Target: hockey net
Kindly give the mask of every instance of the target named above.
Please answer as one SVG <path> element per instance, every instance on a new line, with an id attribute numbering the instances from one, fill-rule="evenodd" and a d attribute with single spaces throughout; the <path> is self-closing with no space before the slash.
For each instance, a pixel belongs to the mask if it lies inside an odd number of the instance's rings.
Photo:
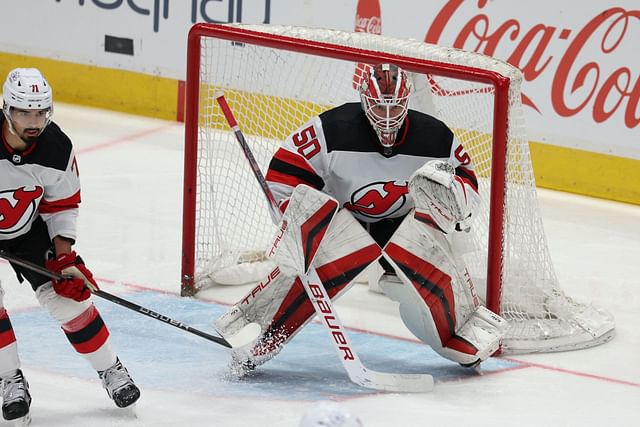
<path id="1" fill-rule="evenodd" d="M 503 345 L 504 354 L 584 348 L 605 342 L 613 335 L 614 325 L 611 315 L 593 306 L 576 302 L 561 291 L 549 253 L 538 204 L 522 112 L 519 70 L 502 61 L 474 53 L 422 43 L 367 34 L 284 26 L 195 24 L 190 33 L 188 47 L 182 289 L 183 296 L 218 282 L 259 280 L 264 251 L 275 231 L 265 198 L 215 101 L 214 94 L 222 89 L 264 173 L 272 155 L 289 134 L 314 115 L 345 102 L 360 102 L 355 85 L 366 63 L 393 62 L 409 71 L 415 88 L 410 107 L 434 115 L 449 125 L 472 157 L 476 167 L 483 202 L 471 232 L 458 243 L 478 288 L 484 288 L 487 307 L 507 318 L 511 326 Z"/>

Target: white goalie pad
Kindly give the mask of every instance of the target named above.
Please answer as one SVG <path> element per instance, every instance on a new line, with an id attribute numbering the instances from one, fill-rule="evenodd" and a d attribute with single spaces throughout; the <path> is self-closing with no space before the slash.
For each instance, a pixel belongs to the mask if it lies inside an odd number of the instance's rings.
<path id="1" fill-rule="evenodd" d="M 279 231 L 273 241 L 271 247 L 267 252 L 267 257 L 273 257 L 276 263 L 284 270 L 298 274 L 307 272 L 316 254 L 334 216 L 338 210 L 338 202 L 326 194 L 305 185 L 298 185 L 292 194 L 287 208 L 280 222 Z"/>
<path id="2" fill-rule="evenodd" d="M 250 323 L 258 323 L 262 328 L 261 337 L 245 352 L 254 366 L 263 363 L 275 355 L 316 313 L 298 277 L 299 272 L 308 270 L 313 265 L 332 300 L 341 296 L 353 284 L 353 279 L 381 254 L 381 249 L 348 211 L 339 211 L 336 215 L 337 203 L 327 195 L 305 186 L 298 186 L 291 198 L 271 247 L 269 262 L 272 268 L 267 277 L 255 286 L 227 312 L 213 323 L 221 336 L 232 335 Z"/>
<path id="3" fill-rule="evenodd" d="M 507 322 L 496 314 L 481 306 L 470 276 L 464 264 L 453 252 L 448 240 L 443 233 L 415 219 L 412 215 L 408 215 L 384 249 L 384 256 L 394 267 L 400 280 L 380 282 L 381 287 L 390 298 L 400 303 L 400 314 L 406 326 L 418 338 L 429 345 L 443 357 L 465 365 L 473 365 L 486 359 L 499 348 L 501 338 L 506 330 Z"/>

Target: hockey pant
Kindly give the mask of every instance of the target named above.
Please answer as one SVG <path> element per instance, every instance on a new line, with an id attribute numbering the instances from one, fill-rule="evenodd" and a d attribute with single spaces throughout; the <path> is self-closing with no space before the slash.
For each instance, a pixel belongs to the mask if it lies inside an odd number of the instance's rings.
<path id="1" fill-rule="evenodd" d="M 232 335 L 249 323 L 256 322 L 262 327 L 262 335 L 245 354 L 253 364 L 258 365 L 270 359 L 313 318 L 315 311 L 294 268 L 291 268 L 292 260 L 301 256 L 286 250 L 286 245 L 282 244 L 271 259 L 273 268 L 266 278 L 256 286 L 226 313 L 213 323 L 222 336 Z M 330 298 L 335 300 L 345 293 L 352 285 L 353 279 L 371 263 L 379 258 L 381 253 L 380 248 L 348 211 L 342 210 L 337 212 L 330 223 L 319 247 L 312 263 Z M 287 221 L 275 240 L 285 242 L 291 239 L 295 231 L 295 221 Z M 314 199 L 328 197 L 322 193 L 310 189 L 304 197 Z M 296 206 L 293 195 L 285 216 L 286 222 L 289 210 Z"/>
<path id="2" fill-rule="evenodd" d="M 394 281 L 384 280 L 379 283 L 387 296 L 400 303 L 399 309 L 403 322 L 416 337 L 430 346 L 441 356 L 466 366 L 472 366 L 484 360 L 497 351 L 507 326 L 506 321 L 481 305 L 470 276 L 463 261 L 455 255 L 445 234 L 432 226 L 416 219 L 410 213 L 383 250 L 384 256 L 393 266 L 400 280 Z"/>

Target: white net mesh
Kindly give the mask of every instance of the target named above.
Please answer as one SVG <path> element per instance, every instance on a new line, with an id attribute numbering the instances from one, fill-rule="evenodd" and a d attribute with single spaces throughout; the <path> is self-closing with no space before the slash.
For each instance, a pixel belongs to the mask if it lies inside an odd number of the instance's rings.
<path id="1" fill-rule="evenodd" d="M 286 136 L 311 117 L 333 106 L 360 100 L 353 86 L 355 62 L 300 53 L 278 48 L 238 43 L 211 37 L 203 37 L 201 50 L 196 202 L 195 275 L 196 287 L 208 286 L 221 270 L 230 269 L 243 274 L 242 264 L 262 260 L 262 254 L 275 230 L 270 218 L 266 200 L 214 99 L 214 92 L 222 89 L 264 173 L 272 155 Z M 503 234 L 503 241 L 501 314 L 512 324 L 502 351 L 509 353 L 557 350 L 586 347 L 605 341 L 612 335 L 613 321 L 608 314 L 593 307 L 575 303 L 560 291 L 549 254 L 537 201 L 528 145 L 525 137 L 520 95 L 521 72 L 505 63 L 482 55 L 406 40 L 400 40 L 366 34 L 291 27 L 244 25 L 231 27 L 299 39 L 302 46 L 308 39 L 347 48 L 355 48 L 493 71 L 510 79 L 507 153 Z M 464 256 L 479 288 L 486 284 L 490 193 L 503 190 L 491 188 L 494 94 L 492 85 L 445 77 L 433 72 L 429 74 L 411 73 L 415 88 L 410 107 L 434 115 L 449 125 L 471 155 L 476 166 L 483 203 L 470 236 L 459 236 L 458 247 L 464 248 Z"/>

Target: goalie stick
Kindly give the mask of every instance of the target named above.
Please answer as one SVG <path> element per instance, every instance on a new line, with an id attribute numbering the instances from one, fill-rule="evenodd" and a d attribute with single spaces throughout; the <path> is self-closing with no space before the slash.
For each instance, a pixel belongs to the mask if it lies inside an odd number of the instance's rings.
<path id="1" fill-rule="evenodd" d="M 241 347 L 255 340 L 260 333 L 255 328 L 244 330 L 233 336 L 227 339 L 209 334 L 149 309 L 102 290 L 94 290 L 93 294 L 109 301 L 127 308 L 131 310 L 160 321 L 228 348 Z M 65 279 L 72 277 L 55 272 L 6 252 L 0 249 L 0 257 L 12 263 L 26 268 L 45 276 L 55 280 Z"/>
<path id="2" fill-rule="evenodd" d="M 426 374 L 409 374 L 378 372 L 365 367 L 352 346 L 345 329 L 337 314 L 330 298 L 315 269 L 311 265 L 313 259 L 305 259 L 305 265 L 310 266 L 307 271 L 299 273 L 299 277 L 307 294 L 320 321 L 327 331 L 343 365 L 351 381 L 363 387 L 379 390 L 394 392 L 427 392 L 433 390 L 433 376 Z M 281 218 L 282 214 L 273 195 L 227 102 L 222 92 L 216 92 L 215 97 L 249 164 L 268 202 L 269 207 L 275 218 Z"/>

